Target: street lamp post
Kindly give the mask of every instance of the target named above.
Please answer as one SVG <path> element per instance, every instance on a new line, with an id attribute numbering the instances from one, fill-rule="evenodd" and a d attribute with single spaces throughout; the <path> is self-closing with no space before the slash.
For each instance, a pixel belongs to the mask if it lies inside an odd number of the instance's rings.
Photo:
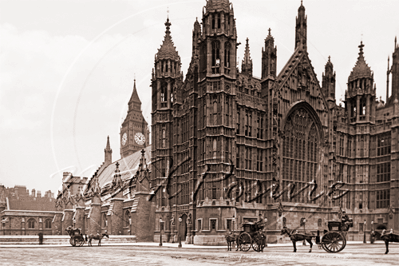
<path id="1" fill-rule="evenodd" d="M 179 217 L 179 226 L 177 232 L 178 230 L 178 247 L 180 248 L 182 247 L 181 240 L 180 231 L 182 230 L 180 230 L 182 219 L 183 218 Z"/>
<path id="2" fill-rule="evenodd" d="M 367 243 L 366 238 L 366 221 L 365 219 L 363 228 L 364 234 L 364 236 L 363 243 Z"/>
<path id="3" fill-rule="evenodd" d="M 162 221 L 163 223 L 162 218 L 160 218 L 159 222 L 160 220 L 160 241 L 159 246 L 162 246 L 163 245 L 162 240 Z"/>

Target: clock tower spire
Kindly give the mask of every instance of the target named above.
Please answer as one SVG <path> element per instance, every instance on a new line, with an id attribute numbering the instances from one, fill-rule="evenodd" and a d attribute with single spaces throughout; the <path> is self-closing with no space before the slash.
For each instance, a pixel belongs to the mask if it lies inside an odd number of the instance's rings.
<path id="1" fill-rule="evenodd" d="M 133 90 L 132 94 L 128 103 L 128 112 L 126 117 L 121 127 L 120 136 L 120 150 L 121 158 L 126 157 L 140 150 L 148 145 L 149 133 L 148 129 L 148 125 L 143 116 L 141 108 L 141 101 L 138 95 L 136 85 L 136 81 L 134 78 Z"/>

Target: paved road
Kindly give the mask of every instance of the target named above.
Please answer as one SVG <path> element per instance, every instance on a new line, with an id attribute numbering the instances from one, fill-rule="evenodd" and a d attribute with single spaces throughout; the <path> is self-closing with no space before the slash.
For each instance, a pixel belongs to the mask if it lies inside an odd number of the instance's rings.
<path id="1" fill-rule="evenodd" d="M 287 246 L 281 247 L 266 247 L 263 253 L 232 251 L 228 253 L 226 249 L 198 248 L 186 248 L 146 246 L 123 246 L 63 247 L 14 247 L 0 248 L 0 265 L 124 265 L 182 265 L 186 266 L 203 265 L 297 265 L 343 265 L 347 266 L 362 265 L 398 265 L 399 257 L 399 244 L 390 244 L 390 254 L 384 255 L 385 247 L 382 243 L 373 245 L 367 244 L 348 245 L 341 253 L 328 253 L 315 246 L 312 253 L 308 253 L 309 247 L 299 244 L 297 253 L 292 253 L 292 247 Z"/>

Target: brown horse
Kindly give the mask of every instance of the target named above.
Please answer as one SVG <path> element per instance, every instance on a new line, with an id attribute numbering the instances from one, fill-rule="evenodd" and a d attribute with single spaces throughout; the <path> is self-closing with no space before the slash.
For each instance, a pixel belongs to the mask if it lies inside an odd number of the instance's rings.
<path id="1" fill-rule="evenodd" d="M 284 227 L 281 231 L 281 235 L 288 235 L 290 238 L 293 244 L 294 250 L 293 252 L 296 252 L 296 242 L 298 241 L 302 241 L 306 240 L 310 245 L 310 249 L 309 252 L 313 251 L 312 250 L 312 245 L 313 247 L 312 241 L 313 235 L 310 235 L 302 234 L 294 232 L 294 230 L 291 230 L 286 227 Z"/>
<path id="2" fill-rule="evenodd" d="M 99 234 L 95 235 L 91 234 L 88 236 L 88 246 L 92 246 L 92 242 L 93 238 L 95 240 L 99 240 L 98 245 L 99 246 L 101 246 L 101 241 L 104 236 L 107 236 L 105 237 L 109 238 L 109 236 L 106 230 L 105 232 L 101 234 L 101 237 Z"/>
<path id="3" fill-rule="evenodd" d="M 237 242 L 238 238 L 238 234 L 234 233 L 233 233 L 230 231 L 228 231 L 225 235 L 225 236 L 227 243 L 228 251 L 231 251 L 232 244 L 236 243 L 237 246 L 236 251 L 238 250 L 238 246 L 239 246 Z"/>
<path id="4" fill-rule="evenodd" d="M 389 242 L 399 242 L 399 236 L 398 234 L 394 234 L 392 228 L 391 230 L 388 234 L 385 229 L 384 229 L 381 234 L 380 238 L 385 242 L 386 250 L 385 254 L 388 254 L 389 250 Z"/>

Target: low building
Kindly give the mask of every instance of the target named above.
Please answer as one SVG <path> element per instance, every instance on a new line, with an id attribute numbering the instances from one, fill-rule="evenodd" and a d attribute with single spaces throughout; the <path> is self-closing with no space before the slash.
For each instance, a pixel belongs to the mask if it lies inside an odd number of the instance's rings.
<path id="1" fill-rule="evenodd" d="M 34 189 L 29 193 L 25 186 L 16 186 L 12 188 L 7 188 L 0 184 L 0 220 L 1 222 L 0 235 L 35 235 L 42 233 L 45 235 L 52 235 L 52 221 L 55 214 L 55 201 L 54 194 L 50 191 L 46 191 L 42 198 L 41 192 Z"/>

